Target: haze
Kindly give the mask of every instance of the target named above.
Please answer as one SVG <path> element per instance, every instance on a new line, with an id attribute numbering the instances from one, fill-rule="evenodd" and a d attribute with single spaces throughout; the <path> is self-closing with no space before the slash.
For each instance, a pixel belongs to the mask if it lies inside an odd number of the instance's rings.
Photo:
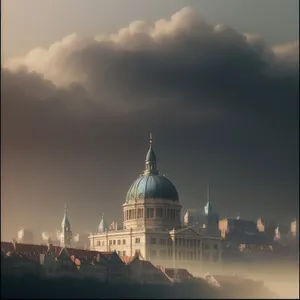
<path id="1" fill-rule="evenodd" d="M 175 184 L 183 207 L 201 207 L 205 204 L 206 184 L 208 177 L 211 184 L 211 197 L 214 208 L 223 216 L 236 216 L 238 212 L 242 218 L 271 217 L 285 223 L 298 215 L 299 149 L 299 28 L 299 1 L 244 1 L 240 0 L 200 1 L 99 1 L 62 1 L 2 0 L 2 179 L 2 239 L 10 240 L 22 226 L 33 230 L 37 237 L 44 231 L 53 231 L 60 226 L 65 202 L 68 204 L 70 218 L 74 232 L 94 232 L 104 212 L 109 221 L 122 220 L 121 207 L 130 184 L 141 172 L 148 147 L 148 133 L 152 132 L 160 170 Z"/>

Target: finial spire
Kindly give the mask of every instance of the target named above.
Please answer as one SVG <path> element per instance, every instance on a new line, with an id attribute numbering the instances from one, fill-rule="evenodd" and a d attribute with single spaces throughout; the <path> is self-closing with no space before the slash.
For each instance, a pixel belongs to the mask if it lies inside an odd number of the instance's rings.
<path id="1" fill-rule="evenodd" d="M 209 180 L 208 178 L 207 185 L 207 202 L 210 203 L 210 191 Z"/>
<path id="2" fill-rule="evenodd" d="M 212 206 L 210 200 L 210 194 L 209 179 L 207 182 L 207 202 L 204 208 L 205 213 L 206 215 L 210 215 L 212 212 Z"/>
<path id="3" fill-rule="evenodd" d="M 65 208 L 64 209 L 66 215 L 67 213 L 67 204 L 65 202 Z"/>
<path id="4" fill-rule="evenodd" d="M 152 134 L 150 131 L 149 138 L 149 142 L 151 148 L 152 146 L 153 141 L 152 138 Z"/>

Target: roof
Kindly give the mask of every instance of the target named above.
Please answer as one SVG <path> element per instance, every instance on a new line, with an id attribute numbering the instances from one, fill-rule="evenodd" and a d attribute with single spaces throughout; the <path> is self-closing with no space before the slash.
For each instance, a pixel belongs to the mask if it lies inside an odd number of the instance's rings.
<path id="1" fill-rule="evenodd" d="M 158 174 L 154 174 L 150 173 L 151 174 L 146 174 L 142 175 L 133 182 L 127 193 L 126 200 L 126 204 L 137 199 L 151 199 L 156 198 L 169 200 L 178 201 L 179 200 L 178 193 L 174 185 L 164 176 Z"/>
<path id="2" fill-rule="evenodd" d="M 63 248 L 59 246 L 51 245 L 50 246 L 50 250 L 54 255 L 55 256 L 59 256 L 59 255 L 61 252 Z"/>
<path id="3" fill-rule="evenodd" d="M 111 258 L 114 254 L 114 252 L 99 252 L 101 256 L 105 258 L 106 260 L 110 260 Z"/>
<path id="4" fill-rule="evenodd" d="M 74 257 L 79 258 L 86 259 L 84 260 L 90 261 L 94 260 L 97 256 L 99 252 L 97 251 L 86 250 L 73 248 L 66 248 L 67 251 L 70 256 L 74 256 Z"/>
<path id="5" fill-rule="evenodd" d="M 1 241 L 1 249 L 4 249 L 2 250 L 6 253 L 5 254 L 14 249 L 13 243 L 11 242 L 6 242 L 2 241 L 4 242 Z"/>
<path id="6" fill-rule="evenodd" d="M 61 223 L 62 227 L 68 227 L 70 231 L 70 224 L 67 214 L 67 209 L 65 206 L 64 218 L 63 216 L 62 225 Z"/>
<path id="7" fill-rule="evenodd" d="M 135 256 L 120 256 L 120 259 L 127 265 L 132 261 Z"/>
<path id="8" fill-rule="evenodd" d="M 153 270 L 157 271 L 157 268 L 149 261 L 140 260 L 140 263 L 143 269 L 149 271 L 153 271 Z"/>
<path id="9" fill-rule="evenodd" d="M 157 159 L 156 160 L 156 155 L 153 149 L 152 145 L 150 145 L 150 147 L 148 151 L 146 156 L 146 160 L 144 161 L 149 162 L 156 163 Z"/>
<path id="10" fill-rule="evenodd" d="M 44 245 L 27 244 L 19 243 L 15 243 L 15 250 L 18 256 L 22 258 L 26 258 L 38 261 L 40 260 L 40 254 L 46 254 L 48 250 L 48 246 Z"/>
<path id="11" fill-rule="evenodd" d="M 168 277 L 173 279 L 175 277 L 175 273 L 177 277 L 178 276 L 180 280 L 187 280 L 193 278 L 193 275 L 186 270 L 187 269 L 165 268 L 164 271 Z M 176 270 L 177 274 L 175 272 Z"/>

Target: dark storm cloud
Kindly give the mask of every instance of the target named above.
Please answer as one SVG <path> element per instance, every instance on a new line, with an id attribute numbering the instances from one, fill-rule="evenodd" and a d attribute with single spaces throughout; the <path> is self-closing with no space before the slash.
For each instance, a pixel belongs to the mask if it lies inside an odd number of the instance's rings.
<path id="1" fill-rule="evenodd" d="M 177 146 L 172 154 L 180 167 L 170 160 L 165 162 L 166 170 L 172 168 L 175 177 L 182 186 L 182 193 L 184 198 L 196 198 L 197 191 L 187 192 L 192 184 L 185 181 L 180 174 L 184 168 L 193 176 L 195 161 L 200 161 L 204 177 L 209 173 L 219 173 L 230 178 L 228 166 L 238 165 L 238 172 L 247 172 L 255 179 L 264 170 L 267 176 L 280 171 L 283 177 L 268 178 L 269 189 L 274 188 L 265 198 L 269 210 L 275 210 L 271 200 L 279 193 L 273 185 L 285 177 L 294 178 L 298 176 L 298 60 L 299 42 L 268 48 L 257 36 L 239 33 L 223 25 L 213 26 L 205 22 L 193 11 L 187 8 L 176 13 L 169 21 L 159 20 L 151 27 L 142 22 L 134 22 L 115 35 L 90 39 L 80 39 L 75 35 L 71 35 L 45 49 L 34 49 L 27 56 L 9 61 L 2 70 L 2 133 L 4 165 L 10 166 L 14 160 L 14 153 L 22 153 L 20 160 L 36 161 L 30 166 L 32 174 L 38 155 L 45 153 L 45 163 L 56 159 L 67 171 L 59 176 L 65 186 L 72 185 L 72 189 L 79 191 L 86 179 L 96 184 L 92 168 L 98 168 L 97 163 L 89 165 L 88 161 L 101 161 L 101 167 L 107 176 L 102 178 L 107 186 L 115 184 L 113 172 L 118 172 L 120 176 L 133 179 L 143 161 L 134 162 L 137 156 L 142 158 L 145 141 L 137 142 L 150 131 L 155 132 L 161 148 L 170 149 Z M 11 189 L 13 179 L 7 170 L 4 189 Z M 129 182 L 125 181 L 119 186 L 118 197 L 123 197 Z M 107 188 L 102 190 L 105 198 L 116 197 L 116 192 Z M 296 203 L 294 188 L 290 196 L 289 212 Z M 252 199 L 259 207 L 261 199 L 252 191 Z M 76 164 L 80 165 L 78 174 L 67 168 Z M 83 199 L 80 193 L 73 197 L 78 203 Z M 94 185 L 91 199 L 96 199 L 97 190 Z M 110 208 L 120 211 L 120 201 Z M 66 184 L 63 178 L 73 177 L 72 183 Z M 238 197 L 246 193 L 241 186 Z M 288 183 L 282 190 L 290 189 L 292 184 Z M 53 191 L 52 197 L 60 198 Z M 234 205 L 234 199 L 226 199 Z"/>

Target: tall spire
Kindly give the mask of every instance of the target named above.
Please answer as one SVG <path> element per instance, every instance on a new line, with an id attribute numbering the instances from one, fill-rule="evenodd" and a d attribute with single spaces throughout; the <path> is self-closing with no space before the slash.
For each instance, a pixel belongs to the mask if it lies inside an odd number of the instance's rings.
<path id="1" fill-rule="evenodd" d="M 145 165 L 145 169 L 144 174 L 157 174 L 158 172 L 158 170 L 156 168 L 156 164 L 157 162 L 155 153 L 153 149 L 153 144 L 152 133 L 150 133 L 149 138 L 149 149 L 146 156 Z"/>
<path id="2" fill-rule="evenodd" d="M 206 215 L 210 215 L 212 212 L 212 206 L 210 200 L 210 190 L 209 181 L 208 179 L 207 186 L 207 202 L 204 208 L 204 211 Z"/>
<path id="3" fill-rule="evenodd" d="M 61 226 L 62 226 L 61 231 L 59 234 L 61 241 L 60 239 L 60 243 L 61 247 L 71 247 L 72 241 L 72 232 L 69 220 L 67 214 L 67 206 L 65 203 L 64 215 Z"/>
<path id="4" fill-rule="evenodd" d="M 207 203 L 210 203 L 210 193 L 209 180 L 207 182 Z"/>
<path id="5" fill-rule="evenodd" d="M 104 218 L 104 214 L 102 212 L 101 219 L 100 223 L 98 227 L 98 232 L 100 233 L 105 232 L 106 229 L 107 231 L 107 225 Z"/>
<path id="6" fill-rule="evenodd" d="M 64 216 L 62 222 L 62 227 L 64 228 L 68 227 L 66 228 L 70 228 L 70 223 L 68 219 L 67 212 L 67 205 L 65 204 L 64 212 Z"/>

